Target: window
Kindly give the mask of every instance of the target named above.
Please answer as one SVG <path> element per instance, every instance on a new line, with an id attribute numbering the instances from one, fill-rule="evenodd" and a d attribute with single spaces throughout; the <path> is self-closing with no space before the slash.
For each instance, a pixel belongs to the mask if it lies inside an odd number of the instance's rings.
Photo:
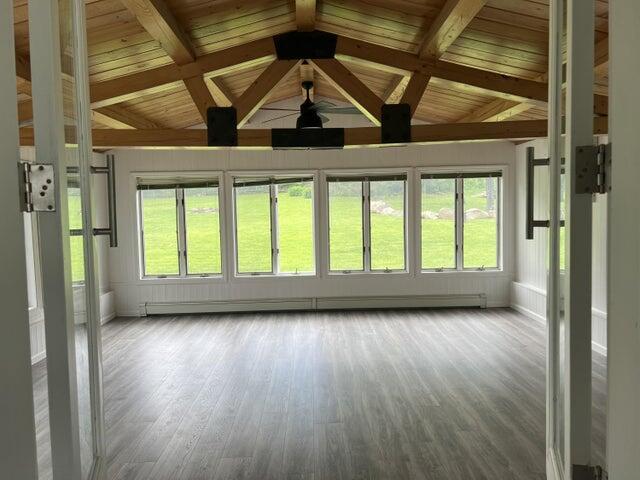
<path id="1" fill-rule="evenodd" d="M 69 218 L 70 240 L 71 267 L 72 283 L 84 283 L 85 279 L 84 245 L 83 230 L 82 206 L 81 193 L 77 179 L 69 178 L 67 192 Z"/>
<path id="2" fill-rule="evenodd" d="M 406 175 L 390 175 L 386 176 L 357 177 L 327 177 L 329 212 L 329 271 L 344 273 L 376 271 L 390 272 L 406 270 Z"/>
<path id="3" fill-rule="evenodd" d="M 138 194 L 141 241 L 141 260 L 143 276 L 164 278 L 169 277 L 204 276 L 221 274 L 221 255 L 218 181 L 195 179 L 138 179 Z"/>
<path id="4" fill-rule="evenodd" d="M 422 270 L 453 270 L 467 269 L 482 270 L 499 268 L 500 248 L 500 220 L 501 172 L 477 173 L 439 174 L 423 174 L 421 182 L 421 210 Z"/>
<path id="5" fill-rule="evenodd" d="M 252 178 L 240 177 L 234 179 L 236 262 L 238 274 L 258 275 L 263 274 L 311 274 L 315 272 L 314 237 L 313 177 L 290 177 Z"/>

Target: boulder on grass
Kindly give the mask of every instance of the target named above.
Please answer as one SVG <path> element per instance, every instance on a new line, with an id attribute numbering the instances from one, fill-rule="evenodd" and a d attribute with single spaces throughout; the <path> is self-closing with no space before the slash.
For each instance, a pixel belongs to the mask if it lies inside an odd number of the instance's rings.
<path id="1" fill-rule="evenodd" d="M 485 211 L 482 210 L 477 208 L 472 208 L 465 211 L 465 212 L 464 216 L 465 220 L 469 220 L 484 219 L 490 218 L 490 214 Z"/>
<path id="2" fill-rule="evenodd" d="M 439 218 L 437 213 L 427 210 L 428 211 L 423 211 L 421 214 L 422 219 L 431 220 L 436 220 Z"/>
<path id="3" fill-rule="evenodd" d="M 455 217 L 455 212 L 453 209 L 444 207 L 438 211 L 438 217 L 439 219 L 448 220 L 453 220 Z"/>

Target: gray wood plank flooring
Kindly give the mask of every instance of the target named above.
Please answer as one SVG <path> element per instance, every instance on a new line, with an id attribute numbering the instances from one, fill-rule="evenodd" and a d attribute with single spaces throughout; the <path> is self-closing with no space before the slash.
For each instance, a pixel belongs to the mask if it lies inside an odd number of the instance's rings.
<path id="1" fill-rule="evenodd" d="M 241 314 L 156 317 L 114 320 L 103 327 L 104 380 L 109 480 L 285 479 L 290 480 L 359 479 L 545 479 L 545 327 L 509 309 L 455 309 L 447 310 Z M 41 478 L 50 478 L 46 397 L 46 369 L 43 362 L 33 367 Z M 594 352 L 594 458 L 601 465 L 604 448 L 606 359 Z"/>

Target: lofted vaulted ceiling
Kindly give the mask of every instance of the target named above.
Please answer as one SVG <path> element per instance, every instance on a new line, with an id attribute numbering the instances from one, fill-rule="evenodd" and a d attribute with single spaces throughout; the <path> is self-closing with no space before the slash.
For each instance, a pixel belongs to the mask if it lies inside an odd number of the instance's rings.
<path id="1" fill-rule="evenodd" d="M 546 119 L 545 97 L 538 93 L 546 89 L 549 0 L 317 0 L 86 0 L 90 79 L 95 128 L 180 129 L 201 125 L 207 106 L 237 106 L 241 125 L 248 121 L 261 105 L 289 98 L 301 97 L 300 80 L 311 77 L 315 81 L 314 95 L 355 103 L 375 125 L 377 103 L 411 103 L 414 118 L 428 123 L 474 122 Z M 319 30 L 340 35 L 337 60 L 311 62 L 312 67 L 276 60 L 268 40 L 275 35 L 296 30 L 303 31 Z M 27 0 L 15 0 L 14 11 L 21 121 L 28 121 L 31 115 Z M 606 96 L 608 68 L 608 1 L 596 0 L 596 93 Z M 359 49 L 372 53 L 365 59 L 349 53 Z"/>

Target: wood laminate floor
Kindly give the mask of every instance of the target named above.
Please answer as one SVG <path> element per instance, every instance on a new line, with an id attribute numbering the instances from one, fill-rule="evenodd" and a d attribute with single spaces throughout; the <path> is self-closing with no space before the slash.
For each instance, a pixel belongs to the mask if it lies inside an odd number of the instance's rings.
<path id="1" fill-rule="evenodd" d="M 302 479 L 545 479 L 545 327 L 509 309 L 447 310 L 241 314 L 117 319 L 104 326 L 104 378 L 109 480 Z M 596 462 L 601 463 L 604 449 L 605 358 L 594 353 L 594 449 Z M 42 478 L 50 477 L 47 454 L 46 377 L 44 363 L 33 368 Z"/>

